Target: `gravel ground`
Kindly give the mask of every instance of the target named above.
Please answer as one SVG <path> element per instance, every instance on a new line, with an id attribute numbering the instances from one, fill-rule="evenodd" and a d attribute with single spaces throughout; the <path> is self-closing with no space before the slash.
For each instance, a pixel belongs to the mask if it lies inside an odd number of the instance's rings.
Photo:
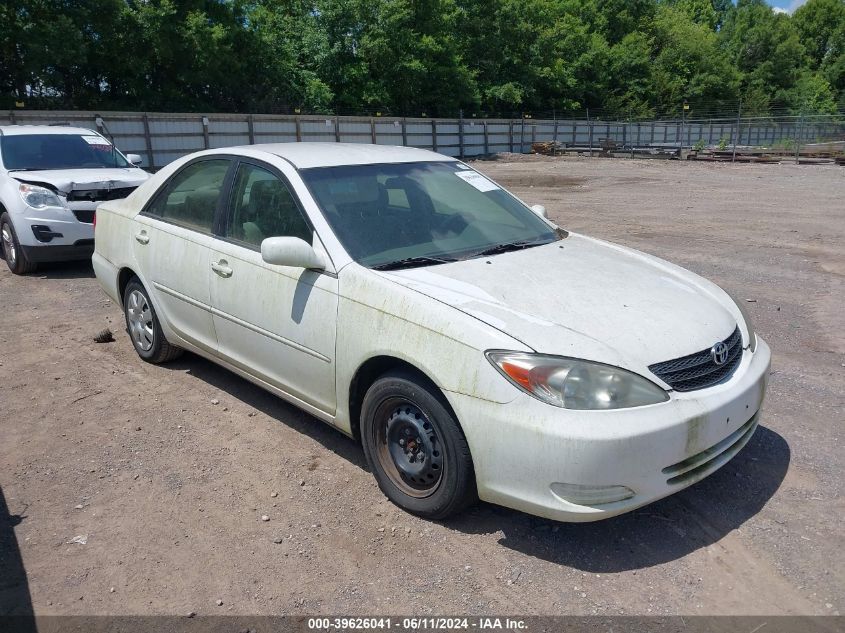
<path id="1" fill-rule="evenodd" d="M 0 614 L 33 610 L 39 614 L 484 614 L 838 614 L 845 611 L 845 578 L 842 432 L 845 395 L 845 170 L 831 166 L 682 164 L 676 162 L 507 156 L 475 165 L 532 203 L 543 203 L 562 226 L 656 254 L 712 279 L 744 301 L 773 352 L 773 374 L 760 428 L 747 447 L 723 469 L 690 489 L 628 515 L 594 524 L 558 524 L 484 504 L 449 522 L 432 524 L 402 513 L 383 498 L 369 474 L 358 446 L 332 429 L 211 363 L 191 355 L 163 367 L 140 362 L 122 329 L 121 312 L 100 292 L 89 265 L 57 265 L 24 279 L 0 272 Z M 106 326 L 115 331 L 116 342 L 96 345 L 92 337 Z"/>

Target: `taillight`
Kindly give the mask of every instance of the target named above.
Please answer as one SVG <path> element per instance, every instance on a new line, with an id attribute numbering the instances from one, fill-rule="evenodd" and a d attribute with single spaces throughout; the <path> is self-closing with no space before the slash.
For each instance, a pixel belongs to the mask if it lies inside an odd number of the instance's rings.
<path id="1" fill-rule="evenodd" d="M 96 209 L 93 215 L 92 224 L 94 229 L 96 228 Z"/>

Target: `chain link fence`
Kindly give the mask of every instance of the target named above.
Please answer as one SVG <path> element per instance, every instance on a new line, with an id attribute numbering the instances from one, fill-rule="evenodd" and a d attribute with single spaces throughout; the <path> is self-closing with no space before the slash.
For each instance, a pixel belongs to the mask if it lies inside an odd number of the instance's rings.
<path id="1" fill-rule="evenodd" d="M 807 116 L 753 117 L 726 116 L 709 118 L 641 121 L 541 118 L 525 115 L 520 118 L 502 119 L 369 116 L 44 111 L 12 110 L 0 113 L 0 125 L 72 125 L 96 130 L 112 140 L 121 151 L 141 154 L 145 169 L 156 170 L 180 156 L 204 149 L 258 143 L 317 141 L 415 146 L 458 157 L 473 158 L 502 152 L 525 153 L 536 151 L 553 154 L 570 153 L 624 157 L 689 158 L 716 160 L 793 160 L 803 162 L 840 159 L 845 153 L 845 113 Z"/>

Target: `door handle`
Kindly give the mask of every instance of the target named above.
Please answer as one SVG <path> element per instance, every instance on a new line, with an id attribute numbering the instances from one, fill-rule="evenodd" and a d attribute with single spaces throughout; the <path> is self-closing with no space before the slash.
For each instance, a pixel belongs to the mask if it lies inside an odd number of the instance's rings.
<path id="1" fill-rule="evenodd" d="M 136 233 L 135 238 L 140 244 L 145 244 L 149 243 L 150 238 L 149 237 L 146 232 L 147 231 L 142 231 L 138 233 Z"/>
<path id="2" fill-rule="evenodd" d="M 220 260 L 220 261 L 212 263 L 211 267 L 216 273 L 222 277 L 227 278 L 232 276 L 233 272 L 232 268 L 228 267 L 226 260 Z"/>

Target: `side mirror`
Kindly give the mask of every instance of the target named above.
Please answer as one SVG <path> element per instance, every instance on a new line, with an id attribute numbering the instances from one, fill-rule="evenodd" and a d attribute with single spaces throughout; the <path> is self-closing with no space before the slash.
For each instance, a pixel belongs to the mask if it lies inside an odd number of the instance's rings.
<path id="1" fill-rule="evenodd" d="M 132 165 L 136 166 L 140 166 L 142 162 L 142 157 L 137 154 L 130 153 L 125 155 L 127 159 Z"/>
<path id="2" fill-rule="evenodd" d="M 539 204 L 535 204 L 530 207 L 533 212 L 537 215 L 544 219 L 548 219 L 548 215 L 544 206 Z"/>
<path id="3" fill-rule="evenodd" d="M 322 256 L 315 251 L 313 247 L 303 240 L 295 237 L 272 237 L 263 240 L 261 244 L 261 253 L 263 261 L 269 264 L 276 265 L 318 270 L 324 270 L 326 265 Z"/>

